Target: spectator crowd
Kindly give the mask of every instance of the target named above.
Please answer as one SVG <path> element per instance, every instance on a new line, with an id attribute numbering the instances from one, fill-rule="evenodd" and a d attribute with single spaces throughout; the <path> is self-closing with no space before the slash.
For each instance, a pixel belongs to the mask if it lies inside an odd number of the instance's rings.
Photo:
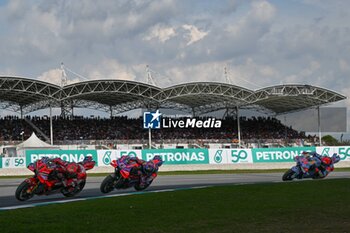
<path id="1" fill-rule="evenodd" d="M 132 119 L 126 117 L 100 118 L 88 118 L 80 116 L 76 116 L 72 118 L 64 118 L 56 116 L 53 119 L 53 124 L 54 140 L 64 141 L 67 140 L 135 140 L 148 138 L 148 130 L 143 128 L 143 118 Z M 304 132 L 299 132 L 281 123 L 278 119 L 269 117 L 250 117 L 252 118 L 240 117 L 241 135 L 243 139 L 300 139 L 307 138 Z M 221 128 L 186 128 L 172 128 L 152 130 L 152 139 L 158 139 L 234 139 L 238 138 L 237 121 L 235 118 L 224 118 L 222 122 Z M 26 121 L 16 116 L 7 116 L 0 119 L 0 141 L 18 141 L 27 139 L 34 130 Z M 50 121 L 48 117 L 33 117 L 25 116 L 46 135 L 50 136 Z M 208 119 L 204 117 L 203 120 Z"/>

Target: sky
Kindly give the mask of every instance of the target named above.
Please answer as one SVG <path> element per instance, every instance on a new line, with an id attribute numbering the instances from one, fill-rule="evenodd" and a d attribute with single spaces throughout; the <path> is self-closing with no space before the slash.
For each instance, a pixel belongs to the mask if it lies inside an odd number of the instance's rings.
<path id="1" fill-rule="evenodd" d="M 68 83 L 92 79 L 120 79 L 146 82 L 146 64 L 150 67 L 152 75 L 157 85 L 163 87 L 191 81 L 214 81 L 225 82 L 224 67 L 227 67 L 227 74 L 233 84 L 255 90 L 263 87 L 280 84 L 309 84 L 334 90 L 347 96 L 350 91 L 350 23 L 350 1 L 300 0 L 263 0 L 259 1 L 239 0 L 159 0 L 155 1 L 141 0 L 94 1 L 86 0 L 78 1 L 14 0 L 8 1 L 0 0 L 0 75 L 12 75 L 38 79 L 59 84 L 61 76 L 60 63 L 64 63 L 66 68 L 80 74 L 81 78 L 67 71 Z M 350 100 L 348 99 L 334 106 L 350 107 Z"/>

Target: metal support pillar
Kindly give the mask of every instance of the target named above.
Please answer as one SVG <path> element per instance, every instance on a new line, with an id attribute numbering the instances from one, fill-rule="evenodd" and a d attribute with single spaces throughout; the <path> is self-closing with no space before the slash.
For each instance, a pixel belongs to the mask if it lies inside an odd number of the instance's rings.
<path id="1" fill-rule="evenodd" d="M 110 112 L 110 119 L 112 119 L 113 115 L 113 111 L 112 106 L 109 106 Z"/>
<path id="2" fill-rule="evenodd" d="M 152 149 L 152 143 L 151 145 L 152 142 L 152 138 L 151 140 L 152 137 L 151 132 L 151 128 L 148 129 L 149 133 L 149 149 Z"/>
<path id="3" fill-rule="evenodd" d="M 320 107 L 319 106 L 317 107 L 318 113 L 318 126 L 319 140 L 319 145 L 322 146 L 322 143 L 321 130 L 320 115 Z"/>
<path id="4" fill-rule="evenodd" d="M 23 108 L 24 107 L 20 106 L 20 119 L 23 119 Z"/>
<path id="5" fill-rule="evenodd" d="M 237 124 L 238 134 L 239 148 L 241 148 L 241 137 L 240 122 L 239 109 L 237 105 L 236 110 Z"/>
<path id="6" fill-rule="evenodd" d="M 193 107 L 192 109 L 192 117 L 196 117 L 196 113 Z"/>
<path id="7" fill-rule="evenodd" d="M 53 129 L 52 114 L 52 107 L 50 104 L 50 140 L 52 146 L 53 144 Z"/>

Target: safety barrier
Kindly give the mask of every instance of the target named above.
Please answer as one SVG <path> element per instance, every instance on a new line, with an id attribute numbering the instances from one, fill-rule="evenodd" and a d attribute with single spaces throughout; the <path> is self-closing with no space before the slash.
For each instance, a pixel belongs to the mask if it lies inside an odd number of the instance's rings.
<path id="1" fill-rule="evenodd" d="M 45 156 L 52 157 L 58 157 L 70 162 L 78 162 L 83 160 L 85 156 L 92 156 L 97 163 L 97 167 L 107 167 L 112 160 L 119 158 L 124 155 L 131 156 L 136 156 L 147 161 L 157 155 L 162 157 L 166 165 L 198 165 L 243 164 L 283 163 L 288 162 L 293 162 L 293 158 L 298 155 L 303 151 L 316 151 L 320 154 L 330 156 L 334 153 L 339 154 L 342 161 L 350 161 L 350 146 L 344 146 L 342 147 L 301 147 L 279 148 L 265 148 L 243 149 L 163 149 L 129 150 L 27 150 L 24 157 L 5 157 L 0 160 L 0 168 L 24 168 L 30 163 Z"/>

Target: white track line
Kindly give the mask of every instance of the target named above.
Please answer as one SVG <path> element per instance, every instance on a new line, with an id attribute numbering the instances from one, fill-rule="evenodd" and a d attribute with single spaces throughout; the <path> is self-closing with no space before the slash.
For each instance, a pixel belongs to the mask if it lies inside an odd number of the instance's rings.
<path id="1" fill-rule="evenodd" d="M 108 195 L 91 197 L 62 200 L 48 202 L 32 203 L 34 204 L 18 205 L 14 206 L 2 207 L 1 206 L 0 211 L 11 210 L 17 209 L 30 208 L 54 204 L 60 204 L 72 202 L 82 201 L 98 199 L 110 198 L 114 197 L 127 196 L 138 195 L 148 193 L 172 192 L 174 191 L 187 190 L 193 189 L 204 188 L 209 187 L 207 186 L 202 186 L 200 187 L 194 187 L 184 188 L 172 189 L 156 190 L 152 191 L 138 192 L 124 193 Z"/>

